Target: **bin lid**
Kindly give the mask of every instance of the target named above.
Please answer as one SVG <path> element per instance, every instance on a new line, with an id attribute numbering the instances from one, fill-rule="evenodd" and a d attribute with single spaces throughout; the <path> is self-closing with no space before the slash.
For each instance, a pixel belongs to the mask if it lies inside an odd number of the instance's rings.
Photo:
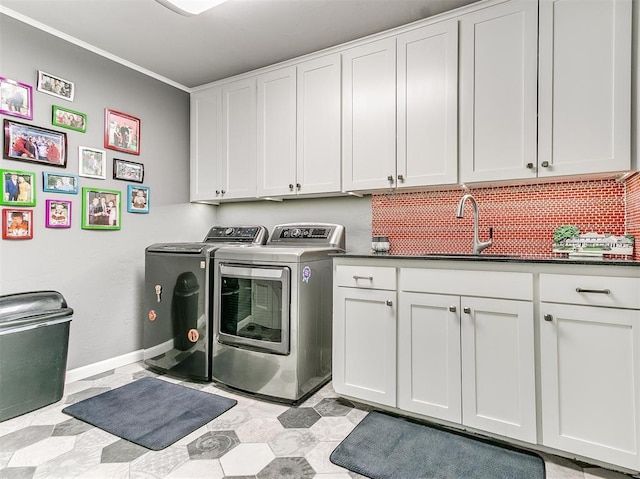
<path id="1" fill-rule="evenodd" d="M 0 295 L 0 330 L 37 322 L 46 321 L 53 319 L 65 317 L 71 317 L 73 313 L 73 309 L 68 307 L 67 303 L 63 296 L 58 292 L 54 291 L 34 291 L 4 295 Z"/>

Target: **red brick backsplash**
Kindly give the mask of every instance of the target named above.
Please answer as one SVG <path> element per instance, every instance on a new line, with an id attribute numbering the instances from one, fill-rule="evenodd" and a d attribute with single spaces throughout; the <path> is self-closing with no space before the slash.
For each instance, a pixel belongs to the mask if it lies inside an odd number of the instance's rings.
<path id="1" fill-rule="evenodd" d="M 480 210 L 479 228 L 481 242 L 488 239 L 489 227 L 493 227 L 494 243 L 486 252 L 497 254 L 522 254 L 547 257 L 552 251 L 554 228 L 563 225 L 576 225 L 582 234 L 590 232 L 619 235 L 629 233 L 640 239 L 640 175 L 636 174 L 627 181 L 626 185 L 613 179 L 552 183 L 529 185 L 473 188 L 468 191 L 477 199 Z M 471 253 L 473 234 L 473 208 L 468 200 L 465 205 L 463 218 L 458 219 L 455 215 L 458 202 L 465 192 L 461 189 L 407 193 L 376 194 L 372 198 L 372 234 L 376 236 L 384 235 L 389 236 L 392 254 Z M 636 246 L 634 259 L 639 259 L 640 253 Z"/>

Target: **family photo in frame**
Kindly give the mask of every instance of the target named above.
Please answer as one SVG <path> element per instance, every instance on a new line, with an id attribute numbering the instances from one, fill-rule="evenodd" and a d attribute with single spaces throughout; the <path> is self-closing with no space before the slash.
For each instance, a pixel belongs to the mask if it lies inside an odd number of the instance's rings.
<path id="1" fill-rule="evenodd" d="M 14 209 L 6 208 L 2 210 L 2 239 L 29 239 L 33 238 L 33 231 L 32 210 L 26 209 Z"/>
<path id="2" fill-rule="evenodd" d="M 133 162 L 113 158 L 113 179 L 142 183 L 144 176 L 144 164 Z"/>
<path id="3" fill-rule="evenodd" d="M 79 176 L 100 179 L 106 179 L 106 151 L 89 147 L 79 146 Z"/>
<path id="4" fill-rule="evenodd" d="M 136 155 L 140 155 L 140 119 L 124 113 L 109 109 L 105 109 L 105 114 L 104 147 L 106 148 Z"/>
<path id="5" fill-rule="evenodd" d="M 78 194 L 78 190 L 79 180 L 78 176 L 71 174 L 61 174 L 57 173 L 43 172 L 43 191 L 68 194 Z"/>
<path id="6" fill-rule="evenodd" d="M 65 168 L 67 160 L 67 138 L 66 133 L 60 132 L 13 121 L 8 119 L 4 119 L 4 144 L 3 155 L 5 159 L 38 163 Z"/>
<path id="7" fill-rule="evenodd" d="M 100 189 L 89 187 L 82 187 L 82 229 L 119 230 L 121 227 L 121 191 Z"/>
<path id="8" fill-rule="evenodd" d="M 74 83 L 59 77 L 43 71 L 38 71 L 37 90 L 44 93 L 69 101 L 73 101 L 75 93 L 75 87 Z"/>
<path id="9" fill-rule="evenodd" d="M 87 115 L 83 113 L 61 107 L 57 105 L 52 105 L 52 125 L 58 126 L 80 132 L 86 132 L 87 124 Z"/>
<path id="10" fill-rule="evenodd" d="M 0 204 L 4 205 L 25 206 L 35 206 L 36 202 L 35 181 L 35 173 L 15 170 L 0 170 L 0 174 L 2 177 L 2 198 L 0 198 Z"/>
<path id="11" fill-rule="evenodd" d="M 0 114 L 13 116 L 30 120 L 33 119 L 32 98 L 33 100 L 32 86 L 2 77 L 0 77 Z"/>

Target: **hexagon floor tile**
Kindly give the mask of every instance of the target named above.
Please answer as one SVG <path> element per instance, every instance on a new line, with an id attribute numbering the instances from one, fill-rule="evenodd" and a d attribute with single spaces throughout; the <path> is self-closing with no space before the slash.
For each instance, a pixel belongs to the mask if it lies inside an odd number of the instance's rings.
<path id="1" fill-rule="evenodd" d="M 0 479 L 66 479 L 70 477 L 81 479 L 175 479 L 207 478 L 212 479 L 364 479 L 360 476 L 331 463 L 328 457 L 334 449 L 373 408 L 337 397 L 330 382 L 297 407 L 266 402 L 252 396 L 236 394 L 216 387 L 215 383 L 188 383 L 179 378 L 164 377 L 168 382 L 179 383 L 208 392 L 236 398 L 239 402 L 236 406 L 188 436 L 161 451 L 150 451 L 61 413 L 65 406 L 144 377 L 157 375 L 138 362 L 66 385 L 64 397 L 58 402 L 27 414 L 0 423 Z M 548 479 L 587 478 L 630 479 L 623 474 L 584 465 L 544 453 Z"/>

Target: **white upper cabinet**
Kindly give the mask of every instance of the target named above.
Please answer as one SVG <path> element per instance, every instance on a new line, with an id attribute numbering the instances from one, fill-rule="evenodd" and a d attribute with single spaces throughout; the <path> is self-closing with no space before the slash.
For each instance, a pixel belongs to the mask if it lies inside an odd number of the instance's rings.
<path id="1" fill-rule="evenodd" d="M 300 63 L 297 67 L 297 104 L 298 108 L 297 123 L 297 166 L 296 174 L 298 194 L 334 193 L 341 191 L 341 61 L 339 53 Z"/>
<path id="2" fill-rule="evenodd" d="M 226 199 L 241 198 L 252 198 L 256 196 L 256 81 L 255 76 L 247 79 L 237 81 L 222 85 L 222 144 L 223 148 L 222 157 L 222 198 Z"/>
<path id="3" fill-rule="evenodd" d="M 538 177 L 548 176 L 628 170 L 630 166 L 632 4 L 631 0 L 593 0 L 589 1 L 561 0 L 540 0 L 539 131 Z"/>
<path id="4" fill-rule="evenodd" d="M 533 0 L 515 0 L 483 9 L 460 17 L 460 181 L 465 182 L 490 181 L 507 179 L 535 177 L 537 117 L 537 53 L 538 3 Z"/>
<path id="5" fill-rule="evenodd" d="M 295 191 L 296 177 L 296 67 L 289 67 L 260 75 L 257 79 L 257 96 L 258 100 L 257 113 L 257 160 L 258 196 L 285 195 Z"/>
<path id="6" fill-rule="evenodd" d="M 397 36 L 397 187 L 411 187 L 427 185 L 450 184 L 457 182 L 458 124 L 458 21 L 451 20 L 413 30 Z"/>
<path id="7" fill-rule="evenodd" d="M 396 172 L 396 77 L 396 38 L 388 38 L 362 45 L 345 51 L 342 56 L 343 66 L 343 83 L 342 92 L 343 110 L 342 137 L 343 161 L 343 190 L 347 191 L 376 189 L 394 187 Z"/>
<path id="8" fill-rule="evenodd" d="M 222 95 L 220 86 L 207 90 L 191 94 L 190 129 L 191 156 L 190 167 L 190 201 L 205 201 L 214 200 L 220 197 L 222 145 Z"/>
<path id="9" fill-rule="evenodd" d="M 258 114 L 257 124 L 258 134 L 258 156 L 257 160 L 258 196 L 284 196 L 308 194 L 335 193 L 341 190 L 340 114 L 340 55 L 330 55 L 257 76 Z"/>

